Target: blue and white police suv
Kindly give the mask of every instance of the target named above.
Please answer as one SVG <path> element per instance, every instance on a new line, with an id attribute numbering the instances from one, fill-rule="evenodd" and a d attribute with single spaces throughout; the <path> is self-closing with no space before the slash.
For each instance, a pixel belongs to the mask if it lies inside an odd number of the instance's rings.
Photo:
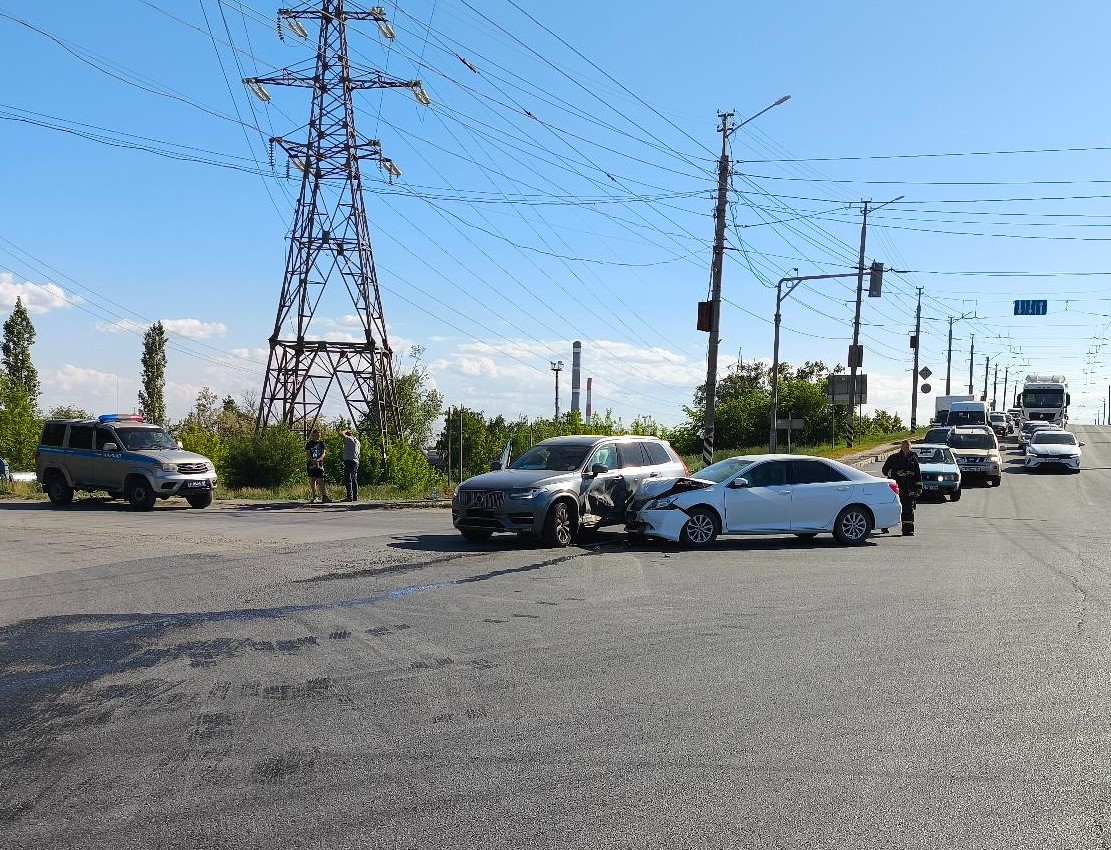
<path id="1" fill-rule="evenodd" d="M 140 416 L 129 414 L 105 414 L 96 419 L 46 420 L 35 456 L 37 478 L 54 506 L 71 503 L 75 491 L 103 491 L 113 498 L 124 498 L 135 510 L 151 510 L 159 500 L 182 495 L 193 508 L 205 508 L 211 504 L 217 483 L 215 464 L 202 455 L 184 450 L 179 442 L 160 426 L 145 422 Z"/>

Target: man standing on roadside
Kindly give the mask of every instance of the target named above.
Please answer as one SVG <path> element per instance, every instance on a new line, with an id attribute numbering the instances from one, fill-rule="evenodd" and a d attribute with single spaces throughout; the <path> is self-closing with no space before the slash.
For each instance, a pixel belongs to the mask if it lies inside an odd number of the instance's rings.
<path id="1" fill-rule="evenodd" d="M 344 443 L 343 451 L 344 471 L 344 477 L 346 488 L 346 502 L 358 502 L 358 469 L 361 453 L 361 442 L 358 435 L 348 428 L 341 432 Z"/>
<path id="2" fill-rule="evenodd" d="M 319 429 L 313 429 L 310 440 L 306 443 L 305 448 L 307 459 L 307 473 L 310 481 L 311 493 L 310 503 L 315 503 L 317 499 L 317 490 L 319 485 L 320 501 L 324 503 L 332 502 L 326 490 L 323 464 L 327 451 Z"/>
<path id="3" fill-rule="evenodd" d="M 922 476 L 918 458 L 910 449 L 910 442 L 905 440 L 900 443 L 900 450 L 887 458 L 882 467 L 883 476 L 896 480 L 899 487 L 899 494 L 902 510 L 902 533 L 906 536 L 914 536 L 914 520 L 915 500 L 921 486 Z"/>

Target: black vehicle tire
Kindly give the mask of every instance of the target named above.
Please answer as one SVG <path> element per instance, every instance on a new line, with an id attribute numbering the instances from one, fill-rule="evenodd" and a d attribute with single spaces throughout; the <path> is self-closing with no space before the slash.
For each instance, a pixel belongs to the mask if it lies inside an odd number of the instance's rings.
<path id="1" fill-rule="evenodd" d="M 861 545 L 866 542 L 873 526 L 873 518 L 867 509 L 859 505 L 851 505 L 842 509 L 835 521 L 833 531 L 834 537 L 841 543 L 847 545 Z"/>
<path id="2" fill-rule="evenodd" d="M 142 511 L 148 511 L 153 510 L 156 503 L 156 493 L 145 478 L 141 476 L 134 476 L 127 483 L 125 487 L 125 496 L 132 509 Z"/>
<path id="3" fill-rule="evenodd" d="M 817 532 L 799 532 L 793 534 L 800 539 L 807 540 L 813 539 L 817 537 Z"/>
<path id="4" fill-rule="evenodd" d="M 473 543 L 480 543 L 488 541 L 494 533 L 490 530 L 480 529 L 461 529 L 460 532 L 464 539 Z"/>
<path id="5" fill-rule="evenodd" d="M 989 479 L 989 486 L 997 487 L 1001 487 L 1002 480 L 1001 476 L 997 476 Z"/>
<path id="6" fill-rule="evenodd" d="M 949 494 L 949 501 L 954 502 L 960 501 L 962 490 L 958 489 Z"/>
<path id="7" fill-rule="evenodd" d="M 47 480 L 45 488 L 48 498 L 52 505 L 57 506 L 64 506 L 70 504 L 74 497 L 74 489 L 68 485 L 61 473 L 54 472 Z"/>
<path id="8" fill-rule="evenodd" d="M 192 508 L 201 509 L 207 508 L 213 502 L 213 495 L 210 491 L 187 496 L 186 500 Z"/>
<path id="9" fill-rule="evenodd" d="M 680 542 L 687 548 L 701 549 L 712 545 L 720 533 L 720 520 L 714 511 L 705 507 L 699 506 L 691 509 L 688 513 L 689 518 L 680 532 Z"/>
<path id="10" fill-rule="evenodd" d="M 570 545 L 577 530 L 577 514 L 567 501 L 561 500 L 554 503 L 550 508 L 546 517 L 541 537 L 545 546 L 553 548 L 563 548 Z"/>

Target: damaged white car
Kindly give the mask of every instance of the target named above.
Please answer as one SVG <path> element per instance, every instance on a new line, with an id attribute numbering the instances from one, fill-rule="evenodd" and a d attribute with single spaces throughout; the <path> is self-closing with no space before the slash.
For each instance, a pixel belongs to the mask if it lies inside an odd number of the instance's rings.
<path id="1" fill-rule="evenodd" d="M 900 523 L 901 512 L 896 483 L 830 459 L 798 455 L 755 455 L 730 458 L 706 467 L 690 477 L 645 480 L 634 492 L 626 516 L 626 531 L 632 535 L 669 540 L 697 549 L 711 545 L 720 534 L 792 534 L 807 539 L 827 531 L 843 544 L 856 545 L 864 543 L 874 529 L 885 530 Z"/>

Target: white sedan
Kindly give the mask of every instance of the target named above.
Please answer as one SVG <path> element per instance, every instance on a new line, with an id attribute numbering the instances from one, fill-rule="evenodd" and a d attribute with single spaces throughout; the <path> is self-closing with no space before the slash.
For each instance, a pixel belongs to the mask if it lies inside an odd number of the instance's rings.
<path id="1" fill-rule="evenodd" d="M 1081 447 L 1084 443 L 1078 441 L 1074 434 L 1060 429 L 1040 429 L 1033 432 L 1026 446 L 1025 469 L 1029 473 L 1037 469 L 1055 466 L 1079 474 L 1081 467 Z"/>
<path id="2" fill-rule="evenodd" d="M 647 479 L 635 490 L 629 505 L 626 530 L 632 534 L 675 541 L 694 548 L 709 546 L 721 534 L 773 534 L 788 533 L 807 538 L 830 531 L 839 542 L 856 546 L 865 542 L 873 529 L 886 529 L 900 523 L 901 515 L 897 484 L 833 460 L 799 455 L 755 455 L 729 458 L 702 469 L 692 477 L 672 479 Z"/>

